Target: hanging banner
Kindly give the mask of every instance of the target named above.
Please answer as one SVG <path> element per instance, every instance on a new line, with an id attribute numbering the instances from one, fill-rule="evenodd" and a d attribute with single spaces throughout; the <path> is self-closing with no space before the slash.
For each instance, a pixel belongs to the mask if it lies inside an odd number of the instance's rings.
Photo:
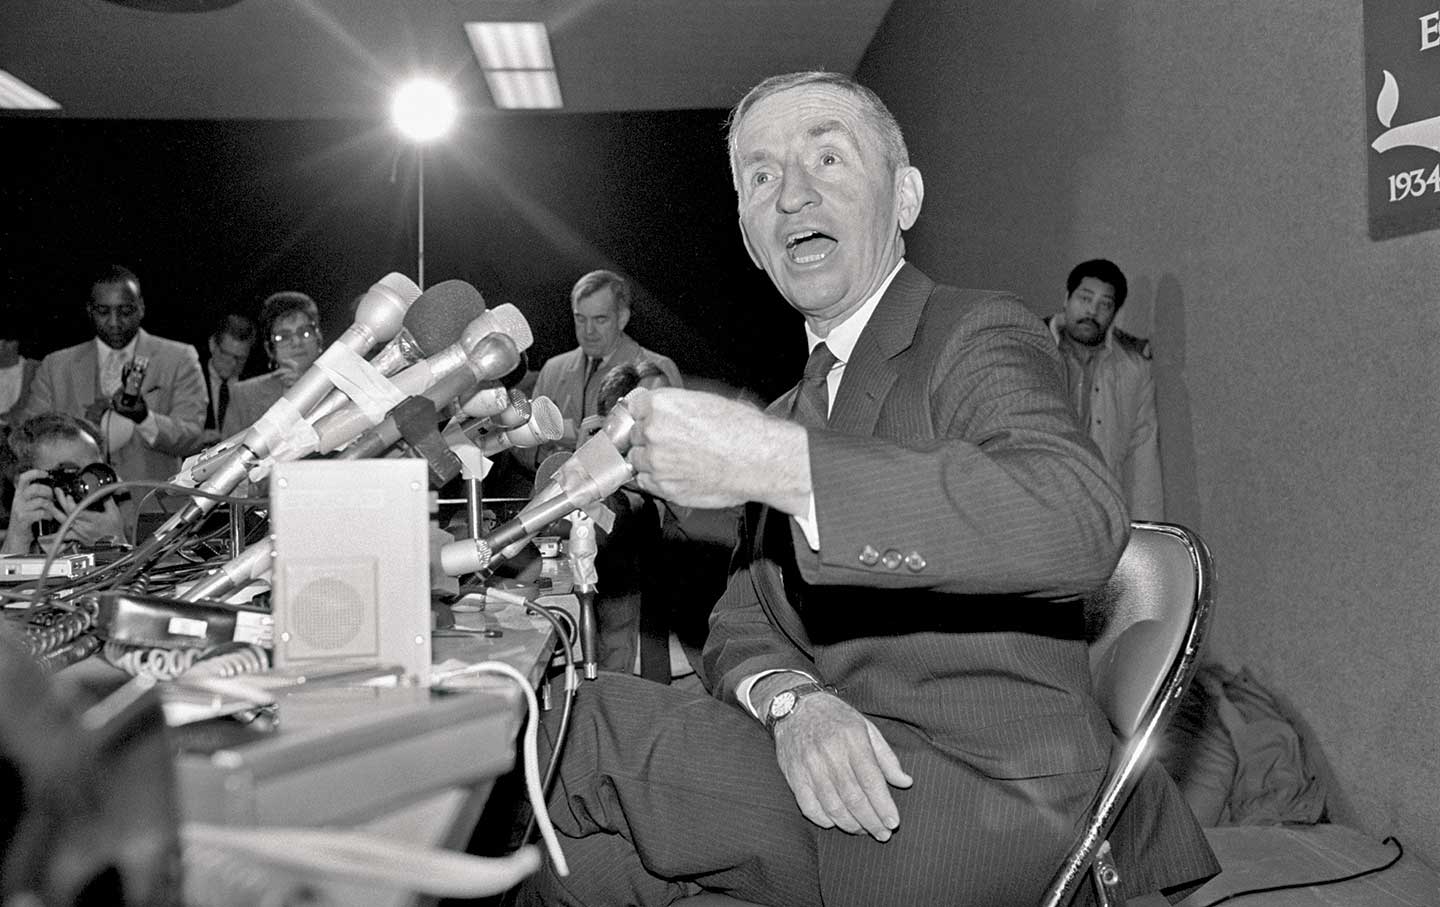
<path id="1" fill-rule="evenodd" d="M 1372 240 L 1398 236 L 1440 227 L 1440 0 L 1365 0 L 1363 7 L 1369 230 Z"/>

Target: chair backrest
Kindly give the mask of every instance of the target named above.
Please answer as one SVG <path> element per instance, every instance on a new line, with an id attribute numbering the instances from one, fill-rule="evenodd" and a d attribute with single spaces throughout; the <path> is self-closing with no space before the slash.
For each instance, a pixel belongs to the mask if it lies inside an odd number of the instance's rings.
<path id="1" fill-rule="evenodd" d="M 1173 713 L 1195 673 L 1214 596 L 1213 568 L 1208 550 L 1195 533 L 1175 524 L 1136 522 L 1131 525 L 1131 538 L 1110 580 L 1086 601 L 1086 620 L 1094 692 L 1120 740 L 1109 769 L 1082 828 L 1048 889 L 1042 907 L 1066 904 L 1092 864 L 1152 752 L 1154 739 Z"/>

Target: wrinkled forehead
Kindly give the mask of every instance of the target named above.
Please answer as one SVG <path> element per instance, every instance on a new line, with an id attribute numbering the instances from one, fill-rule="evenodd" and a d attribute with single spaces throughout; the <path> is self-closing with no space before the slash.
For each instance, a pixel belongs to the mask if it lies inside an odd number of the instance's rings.
<path id="1" fill-rule="evenodd" d="M 816 143 L 827 142 L 846 144 L 891 163 L 882 132 L 874 113 L 857 95 L 840 87 L 827 84 L 807 84 L 784 89 L 754 102 L 734 125 L 730 138 L 730 163 L 735 186 L 739 189 L 741 172 L 748 166 L 776 157 L 789 145 L 806 142 Z"/>

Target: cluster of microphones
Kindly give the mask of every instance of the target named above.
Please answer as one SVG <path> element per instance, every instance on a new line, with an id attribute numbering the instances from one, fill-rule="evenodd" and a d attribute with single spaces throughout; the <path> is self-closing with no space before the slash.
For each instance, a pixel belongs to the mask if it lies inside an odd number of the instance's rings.
<path id="1" fill-rule="evenodd" d="M 516 386 L 525 375 L 532 334 L 523 314 L 511 304 L 488 308 L 478 290 L 461 280 L 444 281 L 423 292 L 403 274 L 391 273 L 372 286 L 359 301 L 353 323 L 252 427 L 193 456 L 172 482 L 199 491 L 134 551 L 141 563 L 157 558 L 192 533 L 221 501 L 247 482 L 262 480 L 276 463 L 305 458 L 356 459 L 401 455 L 425 458 L 434 488 L 462 474 L 477 457 L 492 457 L 506 449 L 533 446 L 558 439 L 564 430 L 560 413 L 548 398 L 528 399 Z M 545 526 L 576 510 L 590 510 L 632 477 L 624 456 L 632 421 L 623 400 L 610 413 L 603 428 L 566 460 L 519 514 L 482 538 L 458 541 L 442 550 L 442 568 L 452 577 L 486 570 L 514 554 Z M 221 597 L 270 572 L 274 549 L 268 539 L 250 546 L 181 596 L 190 602 Z"/>

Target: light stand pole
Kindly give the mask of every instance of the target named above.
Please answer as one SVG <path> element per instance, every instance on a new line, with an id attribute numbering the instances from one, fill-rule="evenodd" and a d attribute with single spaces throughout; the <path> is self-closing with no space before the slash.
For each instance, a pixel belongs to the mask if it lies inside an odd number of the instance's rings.
<path id="1" fill-rule="evenodd" d="M 417 221 L 417 286 L 423 291 L 425 287 L 425 225 L 424 202 L 424 145 L 416 142 L 415 146 L 417 162 L 418 190 Z"/>
<path id="2" fill-rule="evenodd" d="M 396 92 L 391 105 L 391 115 L 395 126 L 415 146 L 416 154 L 418 190 L 417 219 L 417 284 L 423 291 L 425 284 L 424 145 L 446 134 L 453 124 L 457 114 L 456 102 L 446 86 L 431 79 L 415 79 L 401 86 Z"/>

